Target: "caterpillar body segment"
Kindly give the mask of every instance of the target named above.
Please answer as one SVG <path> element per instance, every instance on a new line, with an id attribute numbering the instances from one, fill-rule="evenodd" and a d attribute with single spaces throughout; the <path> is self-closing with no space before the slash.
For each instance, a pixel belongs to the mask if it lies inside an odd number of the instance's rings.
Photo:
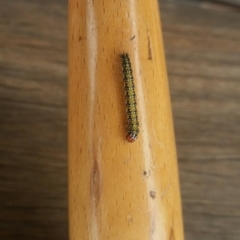
<path id="1" fill-rule="evenodd" d="M 133 77 L 130 59 L 128 54 L 126 53 L 121 55 L 122 61 L 122 65 L 124 78 L 125 92 L 126 100 L 126 104 L 128 119 L 128 125 L 127 129 L 128 133 L 127 132 L 126 140 L 129 142 L 133 142 L 137 139 L 139 131 L 138 125 L 139 126 L 137 111 L 136 97 L 134 85 Z"/>

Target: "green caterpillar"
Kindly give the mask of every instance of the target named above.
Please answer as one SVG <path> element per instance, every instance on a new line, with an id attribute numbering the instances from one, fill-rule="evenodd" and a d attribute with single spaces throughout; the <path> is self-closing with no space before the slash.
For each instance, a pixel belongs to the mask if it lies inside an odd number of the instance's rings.
<path id="1" fill-rule="evenodd" d="M 139 131 L 138 125 L 139 126 L 137 111 L 135 95 L 136 95 L 135 92 L 133 78 L 131 64 L 130 59 L 128 54 L 121 54 L 124 79 L 125 89 L 126 103 L 128 118 L 128 125 L 127 129 L 128 133 L 125 139 L 129 142 L 133 142 L 137 139 Z"/>

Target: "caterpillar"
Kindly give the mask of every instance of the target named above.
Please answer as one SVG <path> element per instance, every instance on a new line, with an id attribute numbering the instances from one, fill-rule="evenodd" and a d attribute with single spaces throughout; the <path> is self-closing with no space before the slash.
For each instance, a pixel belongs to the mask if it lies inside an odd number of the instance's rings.
<path id="1" fill-rule="evenodd" d="M 124 79 L 124 84 L 126 100 L 126 104 L 128 119 L 128 124 L 127 128 L 128 134 L 127 132 L 126 140 L 129 142 L 133 142 L 137 139 L 139 131 L 139 127 L 138 129 L 139 124 L 138 119 L 136 102 L 135 95 L 136 97 L 134 86 L 133 76 L 132 71 L 130 59 L 128 54 L 126 53 L 125 53 L 121 55 L 122 60 L 122 64 Z"/>

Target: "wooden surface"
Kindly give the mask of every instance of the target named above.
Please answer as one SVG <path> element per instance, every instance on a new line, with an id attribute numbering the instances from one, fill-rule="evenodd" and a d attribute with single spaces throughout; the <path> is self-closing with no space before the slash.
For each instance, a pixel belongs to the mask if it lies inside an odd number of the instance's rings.
<path id="1" fill-rule="evenodd" d="M 69 195 L 69 224 L 70 240 L 134 240 L 167 240 L 171 239 L 184 240 L 179 184 L 179 179 L 169 91 L 158 7 L 158 2 L 154 0 L 136 2 L 127 0 L 117 1 L 108 0 L 95 2 L 90 1 L 86 3 L 80 0 L 69 0 L 69 29 L 68 96 L 69 102 L 68 109 L 69 139 L 68 143 Z M 135 143 L 129 143 L 126 139 L 127 132 L 124 125 L 127 121 L 126 106 L 126 99 L 124 95 L 124 86 L 121 56 L 124 52 L 129 54 L 134 80 L 140 133 Z M 130 76 L 129 69 L 124 73 Z"/>
<path id="2" fill-rule="evenodd" d="M 1 0 L 0 5 L 0 165 L 0 240 L 52 239 L 66 240 L 68 235 L 67 224 L 67 166 L 66 162 L 67 148 L 67 1 L 50 1 L 43 0 L 25 1 Z M 240 126 L 240 83 L 239 79 L 240 51 L 240 14 L 237 9 L 206 3 L 175 1 L 161 1 L 161 14 L 172 101 L 178 153 L 186 240 L 193 240 L 238 240 L 240 235 L 239 227 L 240 223 L 240 176 Z"/>

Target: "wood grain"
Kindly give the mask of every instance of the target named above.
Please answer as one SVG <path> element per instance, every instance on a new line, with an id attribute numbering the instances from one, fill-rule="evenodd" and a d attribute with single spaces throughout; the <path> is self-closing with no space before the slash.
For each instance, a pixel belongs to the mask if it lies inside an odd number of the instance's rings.
<path id="1" fill-rule="evenodd" d="M 68 235 L 67 224 L 67 180 L 66 163 L 67 115 L 66 111 L 67 73 L 67 2 L 54 1 L 25 1 L 15 2 L 6 0 L 0 2 L 0 127 L 0 233 L 0 239 L 17 239 L 21 240 L 32 239 L 67 239 Z"/>
<path id="2" fill-rule="evenodd" d="M 130 240 L 134 239 L 143 240 L 151 239 L 156 240 L 184 240 L 183 233 L 182 215 L 174 134 L 173 129 L 171 107 L 166 70 L 161 28 L 157 1 L 153 0 L 147 2 L 123 1 L 119 2 L 108 0 L 99 2 L 72 0 L 69 3 L 69 109 L 69 132 L 68 136 L 69 140 L 69 222 L 70 240 L 98 239 L 107 240 Z M 121 56 L 124 52 L 129 54 L 134 77 L 140 133 L 137 140 L 133 143 L 126 142 L 127 133 L 123 125 L 127 119 L 124 92 L 123 74 L 121 74 Z"/>
<path id="3" fill-rule="evenodd" d="M 239 214 L 240 214 L 239 194 L 240 154 L 240 130 L 239 126 L 240 118 L 239 110 L 240 106 L 240 72 L 239 68 L 240 60 L 240 35 L 238 30 L 240 26 L 240 16 L 238 12 L 216 8 L 206 9 L 204 4 L 190 4 L 186 1 L 179 4 L 167 4 L 162 10 L 163 28 L 172 97 L 180 171 L 184 218 L 186 239 L 205 239 L 238 240 L 240 233 L 238 226 L 240 222 Z"/>
<path id="4" fill-rule="evenodd" d="M 47 1 L 1 0 L 0 5 L 0 164 L 0 239 L 9 240 L 30 239 L 68 240 L 67 219 L 67 133 L 67 8 L 67 2 L 62 0 Z M 160 5 L 166 56 L 168 69 L 178 152 L 186 239 L 203 240 L 239 240 L 240 211 L 239 195 L 240 155 L 239 144 L 240 140 L 239 115 L 240 100 L 239 96 L 240 35 L 239 31 L 240 17 L 238 10 L 234 8 L 217 7 L 213 5 L 194 2 L 174 1 L 169 2 L 162 1 Z"/>

